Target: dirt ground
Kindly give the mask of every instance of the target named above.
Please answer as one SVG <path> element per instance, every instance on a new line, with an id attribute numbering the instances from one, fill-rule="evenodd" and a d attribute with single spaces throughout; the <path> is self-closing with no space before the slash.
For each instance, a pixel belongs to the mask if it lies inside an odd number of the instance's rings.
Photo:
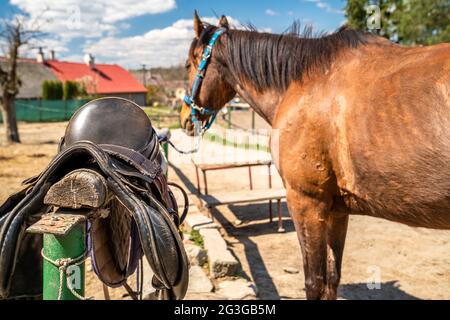
<path id="1" fill-rule="evenodd" d="M 351 216 L 344 258 L 342 279 L 338 297 L 345 299 L 450 299 L 450 231 L 445 231 L 414 228 L 383 220 L 367 217 Z M 283 205 L 284 224 L 287 232 L 281 234 L 276 231 L 276 221 L 269 223 L 267 203 L 257 205 L 241 205 L 220 207 L 212 213 L 224 227 L 223 231 L 232 250 L 242 265 L 241 275 L 255 282 L 259 293 L 259 299 L 304 299 L 305 295 L 301 256 L 296 236 L 285 206 Z M 19 127 L 23 143 L 18 145 L 6 145 L 2 126 L 0 130 L 0 203 L 4 201 L 9 194 L 20 189 L 20 184 L 23 179 L 39 173 L 56 153 L 59 138 L 63 135 L 66 123 L 34 124 L 24 124 L 20 123 Z M 247 169 L 234 169 L 233 170 L 212 172 L 208 175 L 210 193 L 248 188 Z M 170 157 L 172 164 L 169 174 L 170 180 L 182 182 L 191 193 L 195 193 L 195 173 L 190 162 L 178 156 L 172 150 Z M 88 272 L 86 294 L 100 300 L 103 296 L 101 286 L 92 272 Z M 267 174 L 257 170 L 253 175 L 255 188 L 262 188 L 266 185 Z M 125 292 L 121 289 L 115 289 L 111 293 L 113 299 L 121 299 Z M 203 152 L 208 152 L 220 146 L 207 142 L 202 148 Z M 179 144 L 184 138 L 180 132 L 174 132 L 173 140 Z M 367 284 L 375 282 L 380 282 L 379 288 L 369 290 Z M 281 186 L 280 177 L 274 177 L 274 186 Z M 287 273 L 284 268 L 289 268 L 298 273 Z M 236 219 L 242 220 L 242 224 L 234 225 Z"/>

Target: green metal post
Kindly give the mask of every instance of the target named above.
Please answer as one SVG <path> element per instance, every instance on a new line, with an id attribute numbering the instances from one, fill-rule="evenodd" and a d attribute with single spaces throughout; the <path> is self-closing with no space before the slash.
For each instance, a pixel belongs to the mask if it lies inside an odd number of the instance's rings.
<path id="1" fill-rule="evenodd" d="M 43 248 L 44 255 L 53 261 L 64 258 L 76 258 L 82 255 L 85 251 L 85 223 L 79 223 L 70 230 L 66 236 L 60 236 L 47 233 L 43 236 L 44 241 Z M 58 268 L 44 259 L 43 272 L 43 300 L 57 300 L 59 292 L 60 285 L 62 285 L 62 291 L 61 300 L 79 300 L 70 291 L 67 287 L 66 276 L 64 273 L 62 284 L 60 284 L 60 272 Z M 70 282 L 73 288 L 79 295 L 84 296 L 85 282 L 85 264 L 84 263 L 71 266 Z"/>
<path id="2" fill-rule="evenodd" d="M 251 112 L 251 118 L 252 116 L 251 121 L 251 126 L 252 130 L 255 130 L 255 112 L 253 109 Z"/>
<path id="3" fill-rule="evenodd" d="M 162 143 L 162 147 L 165 157 L 168 163 L 169 159 L 168 158 L 169 146 L 167 142 L 163 142 L 165 143 Z M 168 171 L 167 169 L 166 178 L 168 177 Z"/>
<path id="4" fill-rule="evenodd" d="M 163 150 L 166 158 L 168 161 L 168 143 L 166 142 L 165 141 L 162 145 Z"/>

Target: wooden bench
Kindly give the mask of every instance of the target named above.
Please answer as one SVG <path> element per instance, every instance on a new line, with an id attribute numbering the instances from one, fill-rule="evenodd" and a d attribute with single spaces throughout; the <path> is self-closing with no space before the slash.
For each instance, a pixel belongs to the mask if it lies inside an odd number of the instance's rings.
<path id="1" fill-rule="evenodd" d="M 256 203 L 266 201 L 270 201 L 269 205 L 270 207 L 269 214 L 270 222 L 273 222 L 272 208 L 272 201 L 277 201 L 278 227 L 278 232 L 284 232 L 282 218 L 281 201 L 286 198 L 286 189 L 264 189 L 262 190 L 248 190 L 220 193 L 216 193 L 213 195 L 201 195 L 200 197 L 203 206 L 209 209 L 216 206 L 243 203 Z"/>
<path id="2" fill-rule="evenodd" d="M 272 205 L 272 201 L 277 201 L 278 225 L 278 232 L 284 232 L 282 217 L 281 202 L 286 196 L 286 191 L 283 189 L 276 189 L 272 188 L 271 169 L 271 161 L 265 160 L 259 160 L 252 162 L 217 164 L 208 164 L 192 162 L 196 168 L 197 187 L 202 205 L 208 209 L 221 205 L 225 205 L 243 203 L 254 203 L 266 201 L 269 201 L 269 214 L 270 222 L 273 222 Z M 243 190 L 227 192 L 220 192 L 213 195 L 208 194 L 206 171 L 215 170 L 230 169 L 248 167 L 250 190 Z M 268 166 L 268 189 L 262 189 L 254 190 L 253 185 L 251 168 L 255 166 Z M 202 171 L 203 177 L 205 194 L 201 193 L 199 174 L 199 170 Z"/>
<path id="3" fill-rule="evenodd" d="M 240 162 L 219 164 L 197 163 L 192 158 L 192 162 L 195 168 L 196 172 L 197 189 L 200 194 L 201 192 L 200 179 L 199 175 L 199 171 L 203 172 L 202 173 L 204 186 L 204 194 L 208 194 L 208 187 L 206 171 L 210 171 L 228 169 L 240 168 L 244 167 L 248 167 L 249 181 L 251 191 L 253 188 L 252 173 L 251 168 L 258 166 L 267 166 L 268 170 L 269 184 L 270 189 L 272 184 L 270 171 L 272 163 L 271 160 L 260 160 Z"/>
<path id="4" fill-rule="evenodd" d="M 281 200 L 286 197 L 286 193 L 285 189 L 264 189 L 262 190 L 249 190 L 229 192 L 220 193 L 216 193 L 213 195 L 202 195 L 201 199 L 206 207 L 212 207 L 220 205 L 235 204 L 239 203 L 260 202 L 270 200 Z"/>

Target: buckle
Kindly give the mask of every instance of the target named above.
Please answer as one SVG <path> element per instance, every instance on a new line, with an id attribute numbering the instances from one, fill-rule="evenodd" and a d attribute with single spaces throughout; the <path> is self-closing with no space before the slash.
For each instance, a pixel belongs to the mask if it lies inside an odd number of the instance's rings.
<path id="1" fill-rule="evenodd" d="M 209 59 L 211 55 L 211 51 L 207 52 L 205 52 L 202 57 L 205 61 L 206 60 Z"/>
<path id="2" fill-rule="evenodd" d="M 191 105 L 190 103 L 191 108 L 197 111 L 202 112 L 203 108 L 196 105 L 194 101 L 192 99 L 191 101 Z"/>
<path id="3" fill-rule="evenodd" d="M 211 45 L 207 45 L 207 46 L 204 50 L 203 55 L 203 59 L 205 60 L 209 59 L 209 58 L 211 55 L 212 50 L 212 46 Z"/>

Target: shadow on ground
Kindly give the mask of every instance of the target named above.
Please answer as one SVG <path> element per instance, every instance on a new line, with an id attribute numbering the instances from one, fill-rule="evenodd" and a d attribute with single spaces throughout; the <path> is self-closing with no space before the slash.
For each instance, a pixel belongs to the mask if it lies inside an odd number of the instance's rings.
<path id="1" fill-rule="evenodd" d="M 247 260 L 251 262 L 249 265 L 249 270 L 252 278 L 258 290 L 258 297 L 261 299 L 281 299 L 280 295 L 267 268 L 256 243 L 250 238 L 261 235 L 270 234 L 277 234 L 277 218 L 275 215 L 272 223 L 269 222 L 268 206 L 268 202 L 259 204 L 233 205 L 227 206 L 235 217 L 241 221 L 240 225 L 236 226 L 218 210 L 212 208 L 211 213 L 225 229 L 228 234 L 234 237 L 244 246 L 244 250 Z M 284 227 L 288 233 L 294 230 L 293 224 L 288 218 L 288 213 L 285 203 L 282 204 L 282 214 Z M 244 271 L 242 271 L 242 277 L 249 278 Z M 275 213 L 275 206 L 273 203 L 274 215 Z"/>
<path id="2" fill-rule="evenodd" d="M 407 293 L 400 288 L 397 281 L 389 281 L 380 284 L 380 288 L 369 290 L 366 283 L 344 284 L 340 285 L 338 292 L 338 297 L 340 298 L 352 300 L 418 300 L 418 298 L 414 296 Z"/>

